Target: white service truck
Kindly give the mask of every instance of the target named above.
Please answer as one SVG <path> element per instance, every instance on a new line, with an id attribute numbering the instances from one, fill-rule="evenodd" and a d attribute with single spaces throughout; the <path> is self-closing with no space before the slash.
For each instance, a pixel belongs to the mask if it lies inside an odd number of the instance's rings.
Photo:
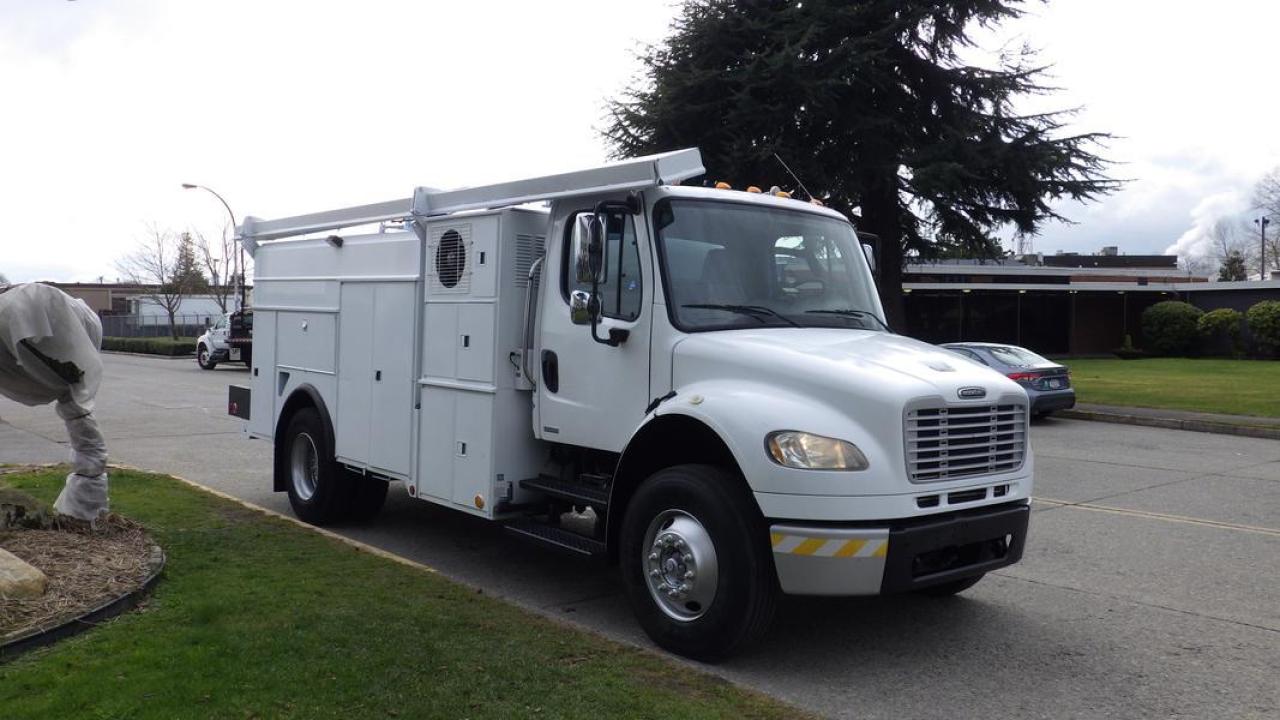
<path id="1" fill-rule="evenodd" d="M 382 506 L 389 482 L 404 483 L 409 496 L 502 523 L 514 534 L 566 551 L 616 561 L 640 624 L 659 646 L 704 660 L 724 656 L 765 631 L 780 593 L 852 596 L 916 591 L 946 595 L 967 589 L 986 573 L 1021 559 L 1033 482 L 1026 393 L 1017 384 L 952 353 L 893 333 L 885 326 L 869 260 L 849 219 L 817 204 L 774 194 L 680 185 L 704 173 L 700 153 L 690 149 L 564 174 L 447 192 L 421 188 L 402 200 L 268 221 L 248 217 L 237 233 L 256 264 L 256 337 L 251 386 L 230 388 L 229 411 L 247 420 L 248 435 L 274 441 L 274 484 L 304 521 L 320 524 L 370 517 Z"/>

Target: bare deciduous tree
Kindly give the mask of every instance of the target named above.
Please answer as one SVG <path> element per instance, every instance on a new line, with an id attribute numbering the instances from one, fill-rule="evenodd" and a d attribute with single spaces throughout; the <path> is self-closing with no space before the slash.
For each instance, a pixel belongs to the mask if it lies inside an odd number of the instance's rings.
<path id="1" fill-rule="evenodd" d="M 1247 239 L 1246 225 L 1241 223 L 1238 219 L 1225 217 L 1216 221 L 1209 229 L 1208 236 L 1210 243 L 1210 255 L 1219 266 L 1226 263 L 1228 259 L 1237 254 L 1244 259 L 1247 265 L 1256 262 L 1257 256 L 1256 249 Z"/>
<path id="2" fill-rule="evenodd" d="M 166 312 L 171 336 L 177 340 L 176 315 L 184 299 L 198 289 L 196 278 L 200 277 L 191 273 L 189 267 L 185 268 L 182 256 L 184 239 L 170 231 L 150 226 L 144 239 L 140 240 L 135 251 L 117 261 L 116 266 L 123 276 L 140 288 L 142 297 L 161 307 Z"/>
<path id="3" fill-rule="evenodd" d="M 1267 265 L 1273 270 L 1280 270 L 1280 166 L 1263 176 L 1254 189 L 1254 209 L 1271 220 L 1271 225 L 1267 240 Z M 1256 247 L 1261 246 L 1259 228 L 1250 222 L 1247 226 L 1252 235 L 1252 244 Z"/>
<path id="4" fill-rule="evenodd" d="M 230 234 L 224 227 L 220 240 L 215 241 L 211 240 L 199 231 L 192 231 L 201 262 L 210 277 L 209 292 L 224 314 L 228 311 L 229 301 L 234 290 L 233 276 L 234 272 L 231 266 L 231 254 L 233 250 Z"/>
<path id="5" fill-rule="evenodd" d="M 1191 276 L 1204 277 L 1210 276 L 1214 269 L 1214 260 L 1207 257 L 1195 255 L 1184 255 L 1179 258 L 1179 266 Z"/>

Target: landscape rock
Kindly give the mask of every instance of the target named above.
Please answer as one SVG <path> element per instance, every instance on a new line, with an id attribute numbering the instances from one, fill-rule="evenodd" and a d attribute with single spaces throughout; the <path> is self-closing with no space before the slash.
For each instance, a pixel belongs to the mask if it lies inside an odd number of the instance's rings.
<path id="1" fill-rule="evenodd" d="M 0 547 L 0 598 L 33 598 L 43 595 L 48 586 L 48 580 L 44 573 Z"/>

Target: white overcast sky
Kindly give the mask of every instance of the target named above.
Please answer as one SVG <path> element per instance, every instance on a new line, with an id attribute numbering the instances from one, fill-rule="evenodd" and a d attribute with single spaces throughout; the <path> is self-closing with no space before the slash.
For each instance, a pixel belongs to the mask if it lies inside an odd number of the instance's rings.
<path id="1" fill-rule="evenodd" d="M 634 80 L 640 44 L 662 39 L 677 5 L 667 0 L 544 0 L 540 2 L 296 2 L 253 0 L 0 0 L 0 271 L 14 280 L 113 280 L 116 259 L 131 249 L 149 224 L 218 234 L 225 214 L 211 195 L 179 189 L 182 181 L 208 185 L 223 193 L 237 214 L 271 217 L 407 196 L 415 185 L 460 186 L 588 166 L 603 160 L 607 150 L 599 135 L 606 100 Z M 1174 245 L 1195 246 L 1200 228 L 1221 214 L 1242 212 L 1253 180 L 1280 162 L 1280 117 L 1275 94 L 1280 3 L 1222 0 L 1210 4 L 1151 0 L 1056 0 L 1029 4 L 1030 16 L 983 39 L 988 48 L 1025 41 L 1040 49 L 1062 91 L 1047 102 L 1054 107 L 1084 105 L 1073 129 L 1112 132 L 1116 175 L 1134 179 L 1124 191 L 1090 207 L 1065 209 L 1080 224 L 1048 227 L 1035 241 L 1037 251 L 1091 251 L 1108 244 L 1130 253 L 1162 252 Z"/>

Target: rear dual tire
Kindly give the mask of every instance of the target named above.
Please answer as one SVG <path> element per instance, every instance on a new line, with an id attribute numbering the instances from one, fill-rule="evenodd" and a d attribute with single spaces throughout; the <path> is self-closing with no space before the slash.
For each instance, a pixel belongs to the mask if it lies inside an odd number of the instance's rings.
<path id="1" fill-rule="evenodd" d="M 364 521 L 375 517 L 384 503 L 388 487 L 387 482 L 348 471 L 335 461 L 323 420 L 314 408 L 306 407 L 297 411 L 289 421 L 280 450 L 282 454 L 277 463 L 277 472 L 282 474 L 292 509 L 299 518 L 311 524 L 324 525 L 349 520 Z"/>
<path id="2" fill-rule="evenodd" d="M 621 532 L 620 559 L 627 594 L 640 625 L 656 644 L 674 653 L 705 661 L 716 661 L 760 638 L 768 628 L 774 613 L 778 591 L 765 520 L 737 478 L 720 468 L 706 465 L 681 465 L 658 471 L 640 486 L 627 508 Z"/>

